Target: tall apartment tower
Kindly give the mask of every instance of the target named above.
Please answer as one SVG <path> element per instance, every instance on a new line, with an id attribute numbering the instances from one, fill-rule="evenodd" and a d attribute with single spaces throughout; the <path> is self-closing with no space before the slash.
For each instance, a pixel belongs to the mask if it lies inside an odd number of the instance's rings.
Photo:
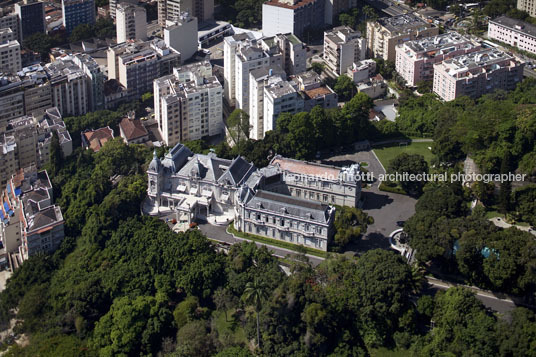
<path id="1" fill-rule="evenodd" d="M 22 69 L 21 62 L 20 43 L 15 39 L 15 35 L 10 28 L 0 29 L 0 72 L 9 73 L 14 73 Z"/>
<path id="2" fill-rule="evenodd" d="M 197 18 L 199 24 L 213 19 L 214 13 L 214 0 L 158 0 L 158 23 L 164 28 L 167 20 L 176 20 L 183 12 L 187 12 L 192 16 Z"/>
<path id="3" fill-rule="evenodd" d="M 408 41 L 434 36 L 439 34 L 439 29 L 430 24 L 413 14 L 403 14 L 401 15 L 379 19 L 376 22 L 367 22 L 367 35 L 368 49 L 373 57 L 380 58 L 394 62 L 396 58 L 396 46 Z"/>
<path id="4" fill-rule="evenodd" d="M 121 3 L 127 3 L 134 4 L 134 5 L 138 4 L 138 0 L 109 0 L 109 13 L 111 18 L 115 20 L 116 18 L 116 14 L 118 5 Z"/>
<path id="5" fill-rule="evenodd" d="M 169 146 L 173 146 L 182 141 L 196 140 L 206 136 L 213 136 L 223 132 L 222 98 L 223 94 L 222 86 L 212 72 L 212 67 L 209 60 L 180 67 L 174 69 L 172 75 L 162 77 L 154 81 L 154 92 L 155 116 L 164 142 Z"/>
<path id="6" fill-rule="evenodd" d="M 119 3 L 117 7 L 116 16 L 116 21 L 117 43 L 121 43 L 132 39 L 147 40 L 147 22 L 146 11 L 143 7 L 127 3 Z"/>
<path id="7" fill-rule="evenodd" d="M 95 24 L 96 20 L 95 0 L 62 0 L 63 24 L 68 34 L 70 34 L 78 25 L 83 24 L 88 24 L 90 25 Z"/>
<path id="8" fill-rule="evenodd" d="M 15 35 L 15 39 L 19 41 L 19 42 L 22 40 L 21 37 L 19 21 L 18 15 L 14 13 L 5 13 L 3 9 L 0 6 L 0 29 L 6 28 L 10 28 L 13 32 Z"/>
<path id="9" fill-rule="evenodd" d="M 19 18 L 19 22 L 21 37 L 22 40 L 27 37 L 35 33 L 42 33 L 46 32 L 46 28 L 44 7 L 44 3 L 39 1 L 31 0 L 25 0 L 21 3 L 15 4 L 15 12 Z"/>
<path id="10" fill-rule="evenodd" d="M 174 20 L 167 20 L 165 29 L 164 30 L 164 39 L 166 46 L 180 53 L 181 55 L 181 62 L 183 63 L 194 55 L 198 48 L 198 25 L 197 18 L 190 16 L 188 13 L 184 12 Z"/>
<path id="11" fill-rule="evenodd" d="M 517 9 L 527 12 L 530 16 L 535 17 L 536 17 L 536 0 L 517 0 Z"/>
<path id="12" fill-rule="evenodd" d="M 347 26 L 340 26 L 328 31 L 324 32 L 324 60 L 329 68 L 338 75 L 346 73 L 347 69 L 355 63 L 365 59 L 366 51 L 366 40 L 359 31 L 355 31 L 351 28 Z"/>

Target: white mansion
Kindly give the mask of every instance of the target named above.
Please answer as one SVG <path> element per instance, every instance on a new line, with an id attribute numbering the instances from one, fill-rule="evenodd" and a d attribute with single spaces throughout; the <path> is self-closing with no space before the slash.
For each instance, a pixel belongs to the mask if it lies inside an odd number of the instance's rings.
<path id="1" fill-rule="evenodd" d="M 148 199 L 144 207 L 145 214 L 158 215 L 162 212 L 174 212 L 186 218 L 188 223 L 196 219 L 207 219 L 212 216 L 226 216 L 232 219 L 237 230 L 326 251 L 334 232 L 335 204 L 356 207 L 361 191 L 360 173 L 358 164 L 340 168 L 284 158 L 276 155 L 268 167 L 258 169 L 241 157 L 230 160 L 219 158 L 212 152 L 206 155 L 194 154 L 182 144 L 177 144 L 161 161 L 155 154 L 148 168 Z"/>

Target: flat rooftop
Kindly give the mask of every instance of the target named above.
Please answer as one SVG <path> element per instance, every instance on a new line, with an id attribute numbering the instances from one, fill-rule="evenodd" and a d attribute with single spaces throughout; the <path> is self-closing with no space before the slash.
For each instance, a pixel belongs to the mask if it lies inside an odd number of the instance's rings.
<path id="1" fill-rule="evenodd" d="M 377 20 L 380 25 L 381 25 L 389 31 L 393 33 L 404 33 L 412 30 L 419 27 L 430 27 L 432 26 L 420 18 L 413 14 L 404 14 L 396 16 L 383 18 Z"/>
<path id="2" fill-rule="evenodd" d="M 504 26 L 533 37 L 536 37 L 536 26 L 526 22 L 504 16 L 502 16 L 490 21 L 490 23 L 495 23 Z"/>
<path id="3" fill-rule="evenodd" d="M 463 44 L 467 44 L 467 47 L 479 47 L 480 45 L 471 41 L 471 40 L 455 32 L 451 32 L 439 35 L 406 42 L 400 46 L 410 49 L 410 52 L 419 53 L 428 52 L 429 55 L 432 56 L 438 53 L 447 53 L 455 47 L 459 47 Z"/>
<path id="4" fill-rule="evenodd" d="M 447 73 L 455 77 L 462 78 L 481 68 L 489 66 L 494 66 L 488 70 L 493 71 L 506 66 L 505 61 L 509 62 L 516 59 L 506 53 L 496 49 L 487 49 L 485 50 L 471 53 L 455 57 L 444 61 L 437 66 L 444 66 Z"/>

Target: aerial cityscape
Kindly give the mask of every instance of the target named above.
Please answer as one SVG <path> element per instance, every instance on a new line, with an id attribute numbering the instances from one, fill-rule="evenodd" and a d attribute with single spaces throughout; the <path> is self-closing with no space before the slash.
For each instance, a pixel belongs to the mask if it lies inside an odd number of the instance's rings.
<path id="1" fill-rule="evenodd" d="M 160 357 L 347 356 L 395 357 L 402 356 L 536 356 L 536 0 L 487 0 L 482 2 L 391 0 L 0 0 L 0 356 L 156 356 Z"/>

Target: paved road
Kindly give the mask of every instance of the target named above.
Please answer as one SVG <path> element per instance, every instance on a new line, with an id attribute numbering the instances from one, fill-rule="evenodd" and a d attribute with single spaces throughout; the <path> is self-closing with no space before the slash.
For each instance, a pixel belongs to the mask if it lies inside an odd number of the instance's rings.
<path id="1" fill-rule="evenodd" d="M 478 299 L 487 307 L 497 312 L 501 313 L 506 314 L 512 311 L 516 306 L 516 304 L 510 298 L 501 296 L 490 292 L 484 291 L 475 287 L 469 287 L 475 294 L 477 299 Z M 439 290 L 445 290 L 456 285 L 440 280 L 431 277 L 427 277 L 428 282 L 431 286 L 431 289 L 436 291 Z"/>
<path id="2" fill-rule="evenodd" d="M 249 241 L 241 238 L 236 238 L 226 232 L 226 227 L 211 225 L 206 223 L 199 225 L 200 230 L 209 238 L 215 240 L 226 243 L 231 244 L 239 243 L 243 241 Z M 257 242 L 255 242 L 258 247 L 265 246 L 271 251 L 274 256 L 285 258 L 288 254 L 293 255 L 296 253 L 290 250 L 269 245 Z M 314 267 L 321 263 L 325 259 L 311 255 L 307 255 L 307 256 Z"/>
<path id="3" fill-rule="evenodd" d="M 498 217 L 494 217 L 494 218 L 489 219 L 494 225 L 506 229 L 511 227 L 515 227 L 520 230 L 528 232 L 536 236 L 536 232 L 533 228 L 528 226 L 512 225 L 504 221 L 502 218 Z"/>

